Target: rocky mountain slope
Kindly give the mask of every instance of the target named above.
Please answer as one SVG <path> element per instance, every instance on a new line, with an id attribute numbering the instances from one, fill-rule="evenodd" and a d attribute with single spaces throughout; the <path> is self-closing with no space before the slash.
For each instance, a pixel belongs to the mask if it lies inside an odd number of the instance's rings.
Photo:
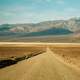
<path id="1" fill-rule="evenodd" d="M 79 31 L 80 31 L 80 18 L 71 18 L 73 19 L 66 20 L 62 20 L 48 21 L 42 22 L 34 24 L 35 23 L 25 24 L 4 24 L 0 25 L 0 31 L 4 31 L 17 32 L 37 32 L 47 30 L 53 28 L 62 28 L 67 29 L 74 32 Z"/>
<path id="2" fill-rule="evenodd" d="M 40 37 L 41 39 L 39 41 L 43 38 L 42 42 L 43 41 L 47 41 L 45 39 L 47 38 L 41 36 L 47 36 L 48 39 L 50 35 L 51 36 L 52 36 L 50 41 L 53 41 L 53 43 L 55 38 L 62 42 L 64 42 L 64 39 L 66 43 L 67 41 L 65 40 L 69 40 L 71 42 L 75 42 L 73 41 L 79 42 L 80 40 L 80 18 L 70 18 L 72 19 L 64 20 L 60 20 L 50 21 L 46 21 L 34 24 L 35 23 L 23 24 L 4 24 L 0 25 L 0 41 L 8 41 L 6 40 L 11 41 L 9 40 L 20 41 L 18 40 L 22 41 L 24 40 L 26 41 L 28 36 L 29 37 L 35 38 L 34 40 L 36 40 L 36 38 L 34 37 Z M 31 40 L 33 39 L 29 40 L 29 41 L 33 41 Z M 54 37 L 57 36 L 59 37 Z"/>

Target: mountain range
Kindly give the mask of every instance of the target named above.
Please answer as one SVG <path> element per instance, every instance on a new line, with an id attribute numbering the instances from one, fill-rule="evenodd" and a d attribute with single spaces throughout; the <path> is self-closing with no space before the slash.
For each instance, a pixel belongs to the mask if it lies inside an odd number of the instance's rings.
<path id="1" fill-rule="evenodd" d="M 79 38 L 80 36 L 80 18 L 70 18 L 72 19 L 65 20 L 61 20 L 47 21 L 42 22 L 38 23 L 31 23 L 27 24 L 29 23 L 21 24 L 4 24 L 0 25 L 0 40 L 6 39 L 5 40 L 6 42 L 7 38 L 7 37 L 11 39 L 16 38 L 21 38 L 34 37 L 32 38 L 37 37 L 41 36 L 39 37 L 44 36 L 50 36 L 54 37 L 55 36 L 59 36 L 59 37 L 64 35 L 64 37 L 67 36 L 69 36 L 73 38 Z"/>

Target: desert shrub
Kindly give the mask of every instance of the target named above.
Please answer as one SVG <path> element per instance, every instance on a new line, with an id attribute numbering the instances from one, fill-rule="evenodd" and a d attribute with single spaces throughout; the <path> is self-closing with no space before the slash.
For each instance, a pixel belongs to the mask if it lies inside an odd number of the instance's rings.
<path id="1" fill-rule="evenodd" d="M 15 60 L 16 62 L 21 61 L 26 59 L 26 56 L 21 56 L 23 57 L 16 57 Z"/>

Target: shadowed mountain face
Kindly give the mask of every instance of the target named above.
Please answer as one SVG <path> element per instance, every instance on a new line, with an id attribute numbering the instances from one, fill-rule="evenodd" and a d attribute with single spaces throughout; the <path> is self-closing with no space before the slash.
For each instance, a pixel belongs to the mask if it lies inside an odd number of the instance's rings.
<path id="1" fill-rule="evenodd" d="M 66 29 L 62 28 L 53 28 L 46 30 L 42 31 L 29 33 L 23 36 L 39 36 L 52 35 L 62 35 L 65 34 L 63 35 L 68 34 L 72 33 L 72 32 Z"/>
<path id="2" fill-rule="evenodd" d="M 73 37 L 75 37 L 79 38 L 80 32 L 80 18 L 71 18 L 73 19 L 66 20 L 62 20 L 48 21 L 38 23 L 34 24 L 33 23 L 29 24 L 4 24 L 0 25 L 0 41 L 3 37 L 4 38 L 6 39 L 7 35 L 9 38 L 15 38 L 13 37 L 17 38 L 20 37 L 18 38 L 29 37 L 34 37 L 39 36 L 37 37 L 42 36 L 51 36 L 49 35 L 54 36 L 58 36 L 65 35 L 63 36 L 70 35 Z"/>

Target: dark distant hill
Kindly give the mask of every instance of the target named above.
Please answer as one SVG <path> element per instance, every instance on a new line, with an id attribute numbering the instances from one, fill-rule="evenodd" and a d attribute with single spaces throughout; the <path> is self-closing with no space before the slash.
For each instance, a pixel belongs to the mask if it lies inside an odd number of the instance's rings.
<path id="1" fill-rule="evenodd" d="M 50 29 L 49 29 L 42 31 L 29 33 L 24 35 L 25 36 L 29 36 L 27 37 L 34 36 L 43 36 L 48 35 L 46 36 L 51 35 L 64 35 L 74 33 L 68 30 L 69 29 L 59 28 L 52 28 Z"/>

